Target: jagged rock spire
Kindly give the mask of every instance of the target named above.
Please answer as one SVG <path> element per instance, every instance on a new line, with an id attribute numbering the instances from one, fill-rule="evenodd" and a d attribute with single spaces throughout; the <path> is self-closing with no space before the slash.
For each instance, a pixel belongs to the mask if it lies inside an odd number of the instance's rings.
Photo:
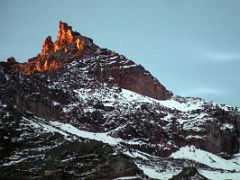
<path id="1" fill-rule="evenodd" d="M 60 21 L 59 24 L 59 29 L 58 33 L 57 40 L 65 41 L 69 43 L 71 43 L 74 37 L 73 38 L 73 33 L 72 28 L 70 25 L 69 27 L 67 23 L 64 23 Z"/>
<path id="2" fill-rule="evenodd" d="M 64 50 L 65 52 L 74 51 L 83 51 L 84 47 L 84 42 L 79 33 L 76 33 L 72 31 L 72 27 L 70 26 L 66 23 L 60 21 L 59 24 L 59 28 L 56 42 L 54 44 L 54 51 L 56 52 L 60 50 Z"/>
<path id="3" fill-rule="evenodd" d="M 51 37 L 52 36 L 48 36 L 45 40 L 42 46 L 41 56 L 42 55 L 44 55 L 49 54 L 53 52 L 54 52 L 53 43 Z"/>
<path id="4" fill-rule="evenodd" d="M 82 53 L 84 49 L 84 42 L 80 34 L 76 32 L 73 31 L 71 26 L 70 26 L 66 23 L 60 21 L 59 24 L 59 26 L 57 38 L 55 42 L 52 41 L 51 36 L 48 36 L 44 42 L 42 48 L 42 50 L 40 54 L 42 56 L 48 55 L 52 53 L 60 51 L 69 52 L 73 52 L 73 53 L 77 51 L 80 53 Z"/>
<path id="5" fill-rule="evenodd" d="M 35 67 L 34 69 L 38 72 L 52 71 L 52 70 L 60 68 L 62 63 L 61 60 L 65 60 L 67 59 L 67 55 L 66 54 L 62 54 L 62 52 L 68 53 L 70 56 L 76 54 L 82 54 L 84 50 L 84 41 L 80 33 L 76 32 L 73 31 L 71 26 L 70 26 L 66 23 L 59 21 L 59 26 L 57 38 L 55 42 L 53 42 L 51 36 L 48 36 L 45 40 L 42 46 L 42 50 L 35 62 Z M 30 73 L 28 72 L 25 74 L 32 74 L 34 70 Z M 50 59 L 49 60 L 48 56 L 51 55 Z"/>

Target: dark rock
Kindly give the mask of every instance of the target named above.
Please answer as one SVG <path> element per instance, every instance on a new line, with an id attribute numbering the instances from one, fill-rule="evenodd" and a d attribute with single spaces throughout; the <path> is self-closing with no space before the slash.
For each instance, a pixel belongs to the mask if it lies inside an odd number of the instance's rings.
<path id="1" fill-rule="evenodd" d="M 114 65 L 110 66 L 109 69 L 104 72 L 104 76 L 106 79 L 110 77 L 113 77 L 113 79 L 110 83 L 117 84 L 121 87 L 129 90 L 135 92 L 157 99 L 161 100 L 168 99 L 172 96 L 172 93 L 166 90 L 164 86 L 160 84 L 158 80 L 156 79 L 147 71 L 141 66 L 134 64 L 130 65 L 122 65 L 124 66 Z"/>
<path id="2" fill-rule="evenodd" d="M 239 136 L 239 132 L 234 122 L 235 117 L 234 119 L 230 114 L 226 112 L 221 109 L 217 109 L 210 112 L 213 116 L 215 118 L 219 120 L 214 122 L 209 123 L 207 137 L 205 143 L 205 149 L 208 151 L 215 153 L 224 153 L 231 154 L 238 153 L 239 151 L 239 144 L 237 136 Z M 225 123 L 229 124 L 234 128 L 229 128 L 225 127 Z M 220 122 L 221 124 L 218 123 Z"/>
<path id="3" fill-rule="evenodd" d="M 100 111 L 96 110 L 98 111 L 93 111 L 91 114 L 92 118 L 95 120 L 100 120 L 100 122 L 103 118 L 103 115 Z"/>
<path id="4" fill-rule="evenodd" d="M 10 167 L 2 164 L 12 162 L 7 159 L 7 154 L 0 153 L 1 157 L 0 162 L 0 179 L 60 179 L 58 180 L 67 179 L 112 179 L 125 176 L 136 176 L 143 177 L 143 172 L 139 170 L 132 160 L 132 159 L 125 155 L 119 154 L 113 155 L 113 150 L 111 146 L 95 141 L 85 141 L 78 138 L 71 141 L 66 140 L 61 134 L 46 132 L 43 128 L 36 129 L 25 120 L 20 120 L 22 121 L 13 127 L 10 133 L 11 134 L 9 145 L 5 144 L 0 141 L 0 146 L 13 155 L 13 147 L 17 147 L 16 156 L 21 160 L 17 163 L 13 163 Z M 5 120 L 2 124 L 8 124 Z M 10 141 L 14 138 L 16 142 Z M 14 122 L 11 118 L 9 122 Z M 14 137 L 14 133 L 19 135 Z M 21 125 L 21 129 L 17 127 Z M 0 133 L 4 133 L 1 130 Z"/>
<path id="5" fill-rule="evenodd" d="M 10 64 L 14 64 L 17 63 L 16 59 L 13 57 L 11 57 L 7 59 L 6 62 L 6 63 Z"/>
<path id="6" fill-rule="evenodd" d="M 169 179 L 170 180 L 208 180 L 207 178 L 200 174 L 196 168 L 192 167 L 189 167 L 185 168 L 178 174 Z"/>

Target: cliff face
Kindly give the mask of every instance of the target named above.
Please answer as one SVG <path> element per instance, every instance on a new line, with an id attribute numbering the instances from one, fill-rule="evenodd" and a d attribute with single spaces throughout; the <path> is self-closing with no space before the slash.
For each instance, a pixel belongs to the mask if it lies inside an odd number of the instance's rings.
<path id="1" fill-rule="evenodd" d="M 117 84 L 121 87 L 140 94 L 145 95 L 152 98 L 161 100 L 168 99 L 172 96 L 172 93 L 166 90 L 164 86 L 160 84 L 158 80 L 156 79 L 147 71 L 140 65 L 137 65 L 131 61 L 129 61 L 126 65 L 112 64 L 104 70 L 103 71 L 103 75 L 106 82 L 108 80 L 113 84 Z M 111 76 L 110 81 L 109 79 Z"/>

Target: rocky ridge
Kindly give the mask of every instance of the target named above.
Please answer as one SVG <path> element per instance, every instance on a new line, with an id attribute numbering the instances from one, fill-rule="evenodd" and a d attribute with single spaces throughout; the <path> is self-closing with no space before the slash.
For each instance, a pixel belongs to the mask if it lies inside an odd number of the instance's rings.
<path id="1" fill-rule="evenodd" d="M 109 179 L 126 176 L 138 179 L 156 178 L 165 179 L 172 177 L 186 167 L 196 167 L 204 175 L 211 173 L 232 176 L 240 172 L 240 164 L 236 155 L 239 151 L 240 141 L 240 114 L 238 108 L 207 102 L 200 98 L 182 97 L 174 95 L 169 91 L 155 78 L 141 66 L 121 55 L 107 49 L 101 48 L 94 44 L 92 40 L 73 31 L 66 23 L 60 22 L 57 39 L 54 43 L 51 38 L 47 36 L 40 54 L 24 63 L 18 63 L 14 58 L 10 58 L 5 62 L 0 62 L 0 110 L 1 118 L 0 126 L 2 130 L 0 136 L 1 140 L 0 149 L 2 156 L 0 174 L 7 176 L 20 174 L 24 177 L 28 177 L 30 173 L 34 172 L 36 178 L 43 178 L 51 174 L 71 179 L 80 177 L 91 178 L 105 178 Z M 86 169 L 76 168 L 71 171 L 72 163 L 87 162 L 95 161 L 98 167 L 103 167 L 107 164 L 114 162 L 113 159 L 121 162 L 122 166 L 116 164 L 116 169 L 111 176 L 101 168 L 95 168 L 91 165 L 93 176 Z M 96 147 L 97 151 L 81 152 L 76 146 Z M 29 153 L 34 156 L 30 160 L 35 168 L 31 170 L 25 168 L 24 164 L 29 163 Z M 44 158 L 50 151 L 59 153 L 59 156 Z M 108 158 L 103 160 L 99 155 L 105 150 Z M 203 161 L 194 155 L 195 151 L 207 160 Z M 76 154 L 76 159 L 67 160 L 69 154 Z M 56 163 L 49 166 L 44 165 L 50 159 Z M 79 157 L 89 154 L 95 154 L 89 159 Z M 228 164 L 219 168 L 215 162 Z M 42 149 L 37 155 L 33 150 L 38 148 Z M 40 156 L 43 160 L 41 166 L 37 162 Z M 62 152 L 64 147 L 70 152 Z M 44 143 L 51 143 L 46 148 Z M 35 134 L 37 138 L 31 139 Z M 126 162 L 130 166 L 125 166 Z M 30 137 L 31 141 L 27 141 Z M 62 164 L 59 168 L 58 164 Z"/>

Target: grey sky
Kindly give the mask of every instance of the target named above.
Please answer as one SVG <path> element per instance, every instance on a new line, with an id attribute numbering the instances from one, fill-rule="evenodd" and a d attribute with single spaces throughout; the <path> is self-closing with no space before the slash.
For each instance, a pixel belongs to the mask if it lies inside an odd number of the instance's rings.
<path id="1" fill-rule="evenodd" d="M 100 0 L 40 0 L 36 1 L 30 0 L 0 0 L 0 59 L 3 60 L 10 56 L 14 56 L 20 61 L 24 61 L 40 52 L 42 43 L 47 35 L 51 35 L 54 39 L 56 38 L 58 22 L 61 20 L 67 22 L 83 35 L 90 37 L 99 45 L 116 51 L 135 61 L 136 63 L 141 64 L 160 80 L 161 83 L 176 94 L 186 96 L 197 96 L 220 103 L 240 106 L 240 83 L 239 79 L 240 75 L 240 23 L 239 19 L 240 15 L 240 0 Z"/>

